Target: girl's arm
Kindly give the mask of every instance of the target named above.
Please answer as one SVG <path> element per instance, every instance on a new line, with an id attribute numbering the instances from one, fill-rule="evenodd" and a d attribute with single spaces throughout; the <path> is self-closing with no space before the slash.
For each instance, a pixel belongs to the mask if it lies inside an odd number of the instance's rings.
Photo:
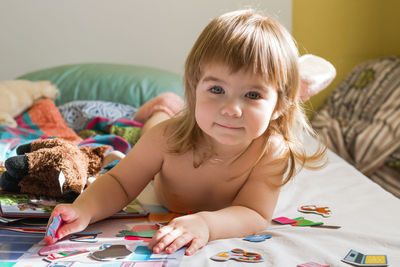
<path id="1" fill-rule="evenodd" d="M 163 144 L 162 140 L 163 136 L 164 123 L 163 123 L 152 128 L 144 135 L 139 140 L 127 155 L 113 168 L 108 172 L 100 177 L 92 184 L 76 199 L 72 205 L 60 205 L 56 207 L 51 216 L 61 216 L 65 224 L 59 229 L 59 238 L 71 233 L 83 230 L 89 224 L 111 216 L 120 210 L 139 195 L 139 194 L 160 170 L 163 162 Z"/>
<path id="2" fill-rule="evenodd" d="M 267 150 L 269 154 L 264 156 L 254 168 L 246 182 L 241 189 L 230 207 L 212 212 L 203 212 L 200 214 L 204 219 L 209 227 L 210 233 L 210 241 L 217 239 L 235 237 L 246 236 L 260 232 L 266 229 L 273 216 L 273 212 L 277 203 L 283 178 L 283 175 L 287 165 L 287 161 L 281 159 L 286 152 L 285 147 L 279 137 L 272 137 Z"/>
<path id="3" fill-rule="evenodd" d="M 170 224 L 160 229 L 153 238 L 149 244 L 149 248 L 158 253 L 164 250 L 168 253 L 172 253 L 181 247 L 187 245 L 186 254 L 191 255 L 210 241 L 223 238 L 242 237 L 250 235 L 265 230 L 272 217 L 278 198 L 282 181 L 283 175 L 287 162 L 286 160 L 279 160 L 286 152 L 279 138 L 274 137 L 269 146 L 268 150 L 269 154 L 264 156 L 251 172 L 247 180 L 238 193 L 231 206 L 220 210 L 209 212 L 201 212 L 176 218 L 170 222 Z"/>

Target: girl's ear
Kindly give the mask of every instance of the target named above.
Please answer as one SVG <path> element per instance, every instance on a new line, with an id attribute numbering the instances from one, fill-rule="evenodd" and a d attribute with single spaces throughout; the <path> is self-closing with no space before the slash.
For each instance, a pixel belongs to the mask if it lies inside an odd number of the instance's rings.
<path id="1" fill-rule="evenodd" d="M 336 75 L 336 69 L 331 63 L 324 59 L 320 57 L 311 54 L 306 54 L 299 58 L 300 87 L 300 100 L 304 101 L 308 100 L 312 96 L 324 89 L 332 82 Z"/>

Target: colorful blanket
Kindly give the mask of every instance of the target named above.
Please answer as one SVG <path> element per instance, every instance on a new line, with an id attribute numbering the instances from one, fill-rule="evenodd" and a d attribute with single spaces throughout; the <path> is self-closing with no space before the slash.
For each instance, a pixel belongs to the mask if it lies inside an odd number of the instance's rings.
<path id="1" fill-rule="evenodd" d="M 79 133 L 79 135 L 69 128 L 53 101 L 49 99 L 39 101 L 35 104 L 27 111 L 15 119 L 19 126 L 15 128 L 4 126 L 0 126 L 0 162 L 5 160 L 10 157 L 16 155 L 16 149 L 18 145 L 28 143 L 34 140 L 39 139 L 56 138 L 54 137 L 62 138 L 83 146 L 92 146 L 107 145 L 110 147 L 109 151 L 118 150 L 126 154 L 136 142 L 139 137 L 142 124 L 131 120 L 124 119 L 113 121 L 109 119 L 100 117 L 93 118 L 87 125 L 85 130 Z"/>

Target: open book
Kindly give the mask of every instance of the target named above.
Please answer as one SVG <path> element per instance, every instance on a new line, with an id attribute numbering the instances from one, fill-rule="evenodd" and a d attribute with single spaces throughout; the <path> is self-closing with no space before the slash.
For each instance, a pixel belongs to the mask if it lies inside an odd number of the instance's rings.
<path id="1" fill-rule="evenodd" d="M 14 218 L 19 217 L 49 218 L 52 211 L 56 205 L 61 203 L 54 199 L 53 199 L 25 194 L 19 194 L 11 193 L 0 191 L 0 212 L 1 216 Z M 117 213 L 110 217 L 112 218 L 122 218 L 143 217 L 148 215 L 149 213 L 140 202 L 136 199 L 127 205 L 124 209 Z"/>

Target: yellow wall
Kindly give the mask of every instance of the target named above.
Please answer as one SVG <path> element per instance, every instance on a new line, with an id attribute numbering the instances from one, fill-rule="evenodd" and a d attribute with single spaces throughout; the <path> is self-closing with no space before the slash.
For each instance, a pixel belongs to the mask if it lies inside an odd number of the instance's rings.
<path id="1" fill-rule="evenodd" d="M 357 64 L 367 60 L 383 56 L 400 55 L 400 0 L 292 0 L 293 19 L 292 33 L 297 42 L 301 54 L 310 53 L 323 57 L 332 63 L 337 71 L 337 76 L 329 87 L 311 98 L 306 105 L 306 109 L 317 110 L 333 90 Z"/>

